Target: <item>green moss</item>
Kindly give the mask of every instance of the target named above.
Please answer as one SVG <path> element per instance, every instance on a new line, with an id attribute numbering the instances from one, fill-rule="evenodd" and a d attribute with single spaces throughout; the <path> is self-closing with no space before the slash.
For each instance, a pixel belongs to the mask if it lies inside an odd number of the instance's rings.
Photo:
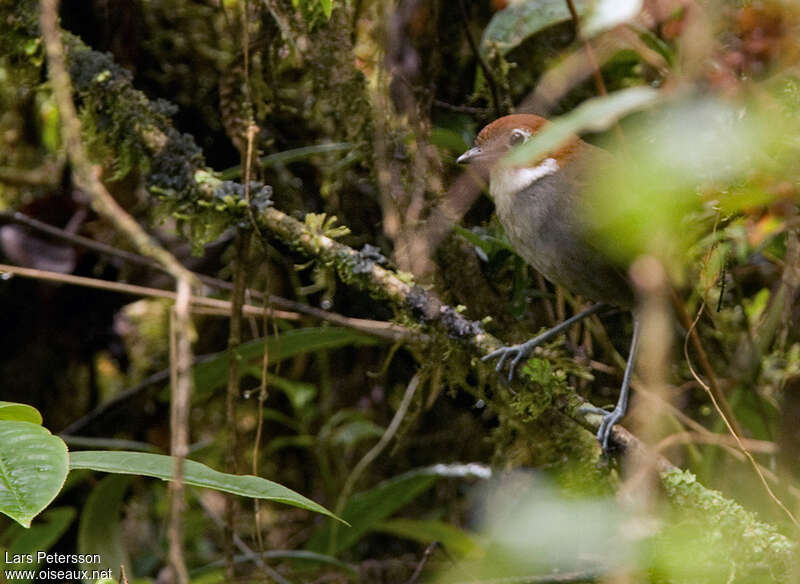
<path id="1" fill-rule="evenodd" d="M 773 527 L 759 520 L 755 514 L 726 498 L 719 492 L 703 487 L 690 472 L 676 469 L 662 473 L 662 481 L 670 502 L 677 508 L 679 527 L 692 531 L 697 548 L 718 550 L 709 561 L 736 564 L 740 572 L 768 565 L 775 582 L 784 582 L 797 546 Z"/>

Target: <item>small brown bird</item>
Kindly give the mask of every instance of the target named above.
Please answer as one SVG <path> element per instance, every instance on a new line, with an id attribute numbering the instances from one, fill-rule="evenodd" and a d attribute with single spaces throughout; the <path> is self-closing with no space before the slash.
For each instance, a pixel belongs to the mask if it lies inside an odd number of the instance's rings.
<path id="1" fill-rule="evenodd" d="M 591 233 L 585 222 L 587 202 L 583 194 L 587 183 L 593 178 L 587 173 L 612 155 L 575 137 L 558 150 L 529 166 L 512 166 L 500 160 L 512 149 L 527 142 L 548 123 L 543 117 L 529 114 L 517 114 L 503 117 L 487 125 L 477 136 L 474 147 L 457 158 L 459 163 L 478 163 L 488 166 L 490 171 L 490 195 L 495 204 L 498 217 L 513 247 L 524 260 L 549 280 L 598 303 L 566 320 L 549 330 L 522 344 L 503 347 L 485 356 L 483 360 L 500 358 L 495 371 L 500 371 L 507 359 L 511 359 L 508 377 L 512 378 L 518 364 L 529 357 L 535 347 L 551 339 L 576 322 L 611 305 L 628 310 L 633 309 L 633 293 L 625 274 L 592 244 Z M 613 411 L 591 409 L 604 417 L 596 436 L 606 452 L 611 429 L 626 414 L 630 379 L 638 336 L 638 320 L 634 314 L 633 338 L 618 401 Z"/>

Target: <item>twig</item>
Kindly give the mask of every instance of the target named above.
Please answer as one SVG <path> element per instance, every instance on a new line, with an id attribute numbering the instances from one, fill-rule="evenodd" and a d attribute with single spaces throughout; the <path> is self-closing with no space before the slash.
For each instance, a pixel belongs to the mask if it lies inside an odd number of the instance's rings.
<path id="1" fill-rule="evenodd" d="M 434 550 L 441 545 L 438 541 L 434 541 L 426 547 L 422 557 L 416 567 L 411 577 L 406 584 L 416 584 L 421 576 L 423 570 Z"/>
<path id="2" fill-rule="evenodd" d="M 783 511 L 796 527 L 800 528 L 800 523 L 786 506 L 774 492 L 767 482 L 764 474 L 750 452 L 743 443 L 739 435 L 735 430 L 731 422 L 723 411 L 709 385 L 703 382 L 693 367 L 688 351 L 688 343 L 689 335 L 695 327 L 704 309 L 705 303 L 703 302 L 690 328 L 684 341 L 684 354 L 691 374 L 706 392 L 711 400 L 714 407 L 721 417 L 728 430 L 735 440 L 739 448 L 750 462 L 757 474 L 768 495 L 779 508 Z"/>
<path id="3" fill-rule="evenodd" d="M 271 294 L 266 296 L 259 291 L 248 288 L 247 294 L 258 299 L 267 299 L 269 304 L 393 341 L 407 342 L 415 337 L 418 342 L 427 342 L 427 337 L 420 333 L 416 333 L 398 324 L 362 318 L 353 318 Z M 17 211 L 11 213 L 0 211 L 0 218 L 29 227 L 80 246 L 123 259 L 134 264 L 146 266 L 166 272 L 165 268 L 153 259 L 75 234 L 35 219 Z M 70 281 L 70 276 L 51 272 L 37 272 L 42 276 L 26 275 L 23 268 L 4 266 L 5 271 L 27 277 L 56 280 L 62 282 L 124 292 L 129 290 L 131 294 L 169 298 L 174 298 L 174 294 L 152 288 L 137 288 L 129 285 L 116 283 L 99 284 L 107 280 L 90 279 Z M 221 290 L 233 290 L 233 283 L 206 275 L 194 273 L 195 277 L 207 286 Z M 198 300 L 198 296 L 192 296 L 193 305 L 201 304 L 219 307 L 230 312 L 230 303 L 212 298 Z M 294 321 L 298 316 L 291 313 L 270 309 L 269 316 Z M 260 316 L 262 308 L 246 304 L 244 308 L 246 316 Z"/>
<path id="4" fill-rule="evenodd" d="M 80 124 L 72 97 L 72 83 L 66 68 L 64 49 L 57 23 L 59 0 L 41 0 L 40 6 L 41 12 L 40 23 L 47 55 L 49 75 L 60 117 L 62 134 L 76 184 L 91 196 L 95 209 L 130 239 L 139 251 L 161 263 L 177 281 L 177 297 L 174 312 L 175 351 L 173 355 L 174 378 L 171 410 L 172 453 L 175 458 L 174 479 L 171 483 L 170 562 L 178 584 L 188 584 L 189 580 L 182 550 L 181 533 L 181 515 L 183 491 L 182 476 L 182 460 L 188 446 L 188 424 L 189 394 L 191 390 L 191 340 L 192 328 L 189 310 L 193 284 L 197 283 L 192 273 L 180 264 L 174 256 L 160 246 L 149 235 L 112 197 L 99 179 L 99 171 L 93 168 L 82 144 Z"/>
<path id="5" fill-rule="evenodd" d="M 482 56 L 469 26 L 469 15 L 465 5 L 464 0 L 458 0 L 461 13 L 464 25 L 465 33 L 468 43 L 483 73 L 491 92 L 495 116 L 498 118 L 502 116 L 502 110 L 498 96 L 497 85 L 492 72 Z"/>
<path id="6" fill-rule="evenodd" d="M 68 231 L 30 217 L 18 211 L 8 212 L 3 210 L 0 214 L 0 219 L 26 226 L 33 229 L 82 247 L 117 257 L 132 263 L 143 265 L 166 271 L 164 267 L 153 259 L 142 255 L 120 249 Z"/>
<path id="7" fill-rule="evenodd" d="M 441 100 L 435 99 L 432 102 L 434 106 L 451 111 L 462 113 L 467 113 L 477 115 L 485 116 L 488 112 L 487 108 L 473 107 L 475 106 L 457 105 L 451 104 Z"/>
<path id="8" fill-rule="evenodd" d="M 5 264 L 0 264 L 0 273 L 11 274 L 22 277 L 99 289 L 137 296 L 177 300 L 177 294 L 167 290 L 99 279 L 30 268 L 26 268 Z M 190 296 L 190 311 L 194 307 L 201 307 L 215 310 L 219 314 L 230 315 L 232 310 L 230 301 L 199 296 Z M 273 310 L 270 314 L 275 317 L 287 320 L 297 320 L 301 317 L 296 313 L 278 310 Z M 263 308 L 252 305 L 244 305 L 243 309 L 248 316 L 261 316 Z M 390 324 L 364 320 L 364 323 L 355 322 L 351 328 L 356 328 L 363 324 L 365 329 L 373 328 L 371 322 L 378 324 Z M 390 335 L 386 338 L 394 341 L 394 335 Z M 381 327 L 375 327 L 376 333 Z M 342 319 L 349 320 L 348 316 Z"/>
<path id="9" fill-rule="evenodd" d="M 191 287 L 187 280 L 178 281 L 178 291 L 176 301 L 171 312 L 170 341 L 171 354 L 170 365 L 171 396 L 170 409 L 170 449 L 173 460 L 173 477 L 169 484 L 170 498 L 170 517 L 168 530 L 169 540 L 169 559 L 176 581 L 180 584 L 189 584 L 189 577 L 183 552 L 183 512 L 185 508 L 183 474 L 183 462 L 188 453 L 188 426 L 192 380 L 191 372 L 192 358 L 190 333 L 191 325 L 189 310 Z"/>
<path id="10" fill-rule="evenodd" d="M 240 229 L 236 236 L 231 319 L 227 349 L 229 353 L 225 424 L 226 430 L 226 472 L 237 475 L 238 438 L 236 408 L 240 391 L 239 361 L 235 352 L 242 340 L 243 307 L 245 294 L 245 277 L 246 259 L 249 247 L 250 233 Z M 235 532 L 236 502 L 230 494 L 225 499 L 225 519 L 224 542 L 225 569 L 226 579 L 230 580 L 234 579 L 233 546 L 233 536 Z"/>
<path id="11" fill-rule="evenodd" d="M 580 25 L 580 19 L 573 0 L 565 0 L 573 21 L 575 38 L 583 42 L 588 58 L 592 67 L 595 86 L 599 94 L 604 96 L 608 94 L 596 56 L 589 40 L 583 37 Z"/>
<path id="12" fill-rule="evenodd" d="M 395 342 L 412 342 L 427 343 L 427 336 L 394 323 L 349 317 L 274 295 L 265 295 L 260 291 L 247 288 L 247 294 L 258 299 L 265 299 L 267 304 L 303 314 Z M 29 217 L 21 212 L 0 212 L 0 218 L 27 226 L 80 246 L 120 258 L 135 264 L 148 266 L 166 272 L 165 268 L 150 258 L 114 247 L 67 231 Z M 139 288 L 129 285 L 88 278 L 82 279 L 53 272 L 38 271 L 39 276 L 22 273 L 27 269 L 6 266 L 4 270 L 25 277 L 34 277 L 124 292 L 128 291 L 136 295 L 156 296 L 174 299 L 174 294 L 152 288 Z M 230 291 L 234 288 L 230 282 L 202 274 L 193 273 L 204 285 L 223 290 Z M 193 306 L 201 304 L 211 307 L 216 306 L 221 310 L 230 312 L 230 303 L 223 300 L 193 296 Z M 296 320 L 297 315 L 269 307 L 269 316 L 286 320 Z M 244 311 L 247 316 L 260 316 L 263 308 L 245 304 Z M 195 307 L 192 312 L 198 312 Z"/>
<path id="13" fill-rule="evenodd" d="M 687 431 L 672 434 L 661 440 L 653 449 L 660 452 L 669 447 L 676 444 L 698 443 L 722 446 L 736 446 L 736 442 L 730 435 L 711 432 L 705 432 Z M 777 453 L 777 446 L 774 442 L 762 440 L 750 439 L 741 439 L 741 443 L 747 447 L 749 451 L 773 455 Z"/>
<path id="14" fill-rule="evenodd" d="M 18 169 L 14 168 L 0 167 L 0 182 L 13 185 L 22 186 L 30 186 L 53 187 L 57 186 L 60 182 L 63 171 L 65 160 L 60 157 L 52 162 L 46 163 L 34 169 Z"/>
<path id="15" fill-rule="evenodd" d="M 271 302 L 299 308 L 298 312 L 380 338 L 395 342 L 424 344 L 428 342 L 428 336 L 394 323 L 345 316 L 273 296 L 268 296 Z M 176 293 L 160 289 L 49 271 L 21 267 L 0 263 L 0 272 L 23 277 L 100 289 L 138 296 L 161 298 L 176 300 Z M 231 303 L 225 300 L 198 296 L 191 296 L 192 312 L 202 312 L 203 307 L 215 314 L 230 315 Z M 299 314 L 272 308 L 267 308 L 269 316 L 284 320 L 299 320 Z M 265 308 L 247 304 L 242 307 L 246 316 L 261 317 Z"/>
<path id="16" fill-rule="evenodd" d="M 280 573 L 263 561 L 262 554 L 254 552 L 235 532 L 232 539 L 234 544 L 239 551 L 254 562 L 258 568 L 262 570 L 278 584 L 292 584 L 287 580 Z M 225 529 L 225 523 L 223 519 L 217 515 L 211 507 L 199 495 L 196 499 L 205 512 L 220 528 Z"/>
<path id="17" fill-rule="evenodd" d="M 604 81 L 599 63 L 593 47 L 589 39 L 584 37 L 580 25 L 580 19 L 573 0 L 565 0 L 571 15 L 573 21 L 575 37 L 583 42 L 588 60 L 591 66 L 594 83 L 598 94 L 602 96 L 607 96 L 608 92 Z M 624 146 L 624 136 L 618 122 L 614 122 L 614 129 L 615 135 L 620 145 Z"/>
<path id="18" fill-rule="evenodd" d="M 264 350 L 262 358 L 262 366 L 257 403 L 257 425 L 254 439 L 252 459 L 252 472 L 254 476 L 258 476 L 260 447 L 263 432 L 264 420 L 264 405 L 268 395 L 267 386 L 267 373 L 269 365 L 269 355 L 268 344 L 264 342 Z M 254 510 L 255 524 L 254 528 L 258 547 L 260 553 L 264 553 L 265 549 L 262 532 L 260 510 L 260 501 L 256 498 L 254 501 Z M 268 333 L 268 313 L 266 301 L 267 295 L 265 294 L 265 299 L 262 316 L 262 327 L 264 338 Z M 265 283 L 265 291 L 267 286 Z"/>
<path id="19" fill-rule="evenodd" d="M 690 318 L 683 303 L 673 288 L 671 295 L 671 302 L 683 326 L 687 331 L 684 344 L 688 362 L 688 354 L 686 344 L 690 341 L 699 361 L 700 367 L 708 382 L 709 389 L 714 399 L 719 405 L 722 414 L 728 421 L 734 433 L 738 436 L 743 436 L 743 432 L 729 403 L 724 393 L 717 382 L 716 376 L 706 353 L 697 331 L 696 325 L 702 311 L 699 311 L 694 323 Z"/>
<path id="20" fill-rule="evenodd" d="M 421 375 L 417 372 L 408 384 L 401 402 L 388 427 L 379 440 L 359 461 L 348 476 L 337 501 L 335 514 L 341 515 L 348 499 L 362 474 L 367 468 L 385 449 L 394 436 L 405 416 L 420 382 Z M 335 550 L 337 526 L 334 522 L 331 536 L 329 553 L 333 554 Z"/>

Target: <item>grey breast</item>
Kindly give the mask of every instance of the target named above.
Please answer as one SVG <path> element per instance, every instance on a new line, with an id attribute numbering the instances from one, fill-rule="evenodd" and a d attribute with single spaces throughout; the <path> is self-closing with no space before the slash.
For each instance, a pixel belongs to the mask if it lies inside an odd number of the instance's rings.
<path id="1" fill-rule="evenodd" d="M 560 172 L 545 176 L 517 194 L 511 201 L 503 202 L 497 201 L 497 214 L 513 246 L 522 258 L 547 279 L 566 288 L 572 292 L 598 302 L 603 302 L 627 308 L 633 305 L 633 297 L 630 286 L 622 271 L 611 263 L 592 243 L 581 212 L 576 177 L 570 177 Z"/>

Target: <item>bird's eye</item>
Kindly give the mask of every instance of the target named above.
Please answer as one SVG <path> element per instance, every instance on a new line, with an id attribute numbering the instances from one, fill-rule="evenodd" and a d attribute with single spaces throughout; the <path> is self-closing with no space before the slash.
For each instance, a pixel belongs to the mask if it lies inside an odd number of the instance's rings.
<path id="1" fill-rule="evenodd" d="M 528 136 L 523 132 L 519 130 L 513 130 L 509 138 L 509 147 L 515 147 L 525 142 Z"/>

